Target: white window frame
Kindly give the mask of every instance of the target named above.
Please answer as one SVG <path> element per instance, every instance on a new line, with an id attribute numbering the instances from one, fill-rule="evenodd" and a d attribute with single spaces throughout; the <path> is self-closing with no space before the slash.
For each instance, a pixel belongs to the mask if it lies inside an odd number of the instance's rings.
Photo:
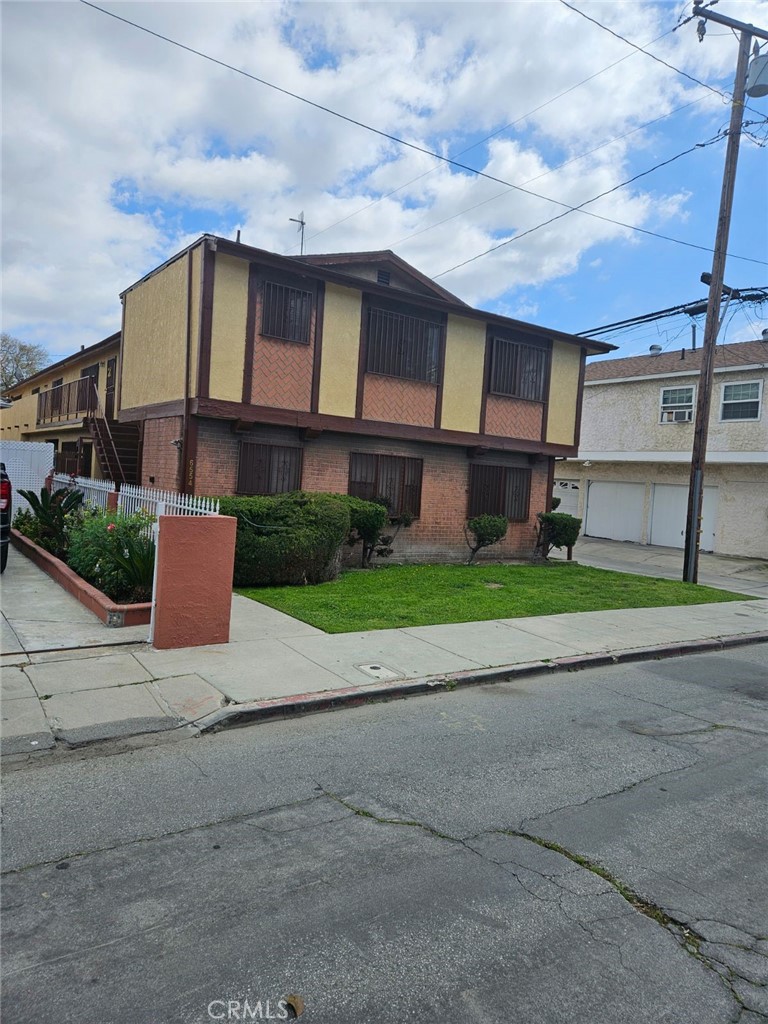
<path id="1" fill-rule="evenodd" d="M 693 421 L 696 399 L 696 385 L 672 385 L 660 388 L 659 409 L 659 423 L 663 425 L 671 423 L 689 423 Z M 665 393 L 672 391 L 687 391 L 691 390 L 691 398 L 690 403 L 672 403 L 664 401 Z M 683 411 L 688 414 L 683 418 L 676 418 L 674 414 Z M 674 415 L 670 418 L 664 414 L 671 412 Z"/>
<path id="2" fill-rule="evenodd" d="M 752 380 L 750 381 L 736 381 L 724 382 L 721 384 L 720 407 L 720 421 L 724 423 L 749 422 L 757 422 L 761 419 L 762 409 L 763 380 Z M 758 405 L 757 415 L 753 417 L 724 418 L 723 413 L 726 405 L 738 404 L 745 401 L 754 401 L 754 399 L 734 399 L 726 400 L 726 388 L 736 386 L 742 386 L 745 385 L 757 385 L 758 389 L 757 401 Z"/>

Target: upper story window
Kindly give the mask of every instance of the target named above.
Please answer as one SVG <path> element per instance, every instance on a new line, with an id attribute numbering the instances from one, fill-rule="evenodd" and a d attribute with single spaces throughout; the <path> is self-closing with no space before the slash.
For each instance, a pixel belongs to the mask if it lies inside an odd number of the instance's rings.
<path id="1" fill-rule="evenodd" d="M 485 514 L 506 516 L 510 521 L 527 521 L 529 515 L 531 476 L 531 469 L 474 463 L 470 465 L 469 490 L 469 518 Z"/>
<path id="2" fill-rule="evenodd" d="M 427 382 L 433 384 L 438 383 L 441 345 L 443 336 L 443 323 L 436 317 L 432 319 L 403 311 L 395 311 L 379 307 L 371 307 L 369 311 L 366 368 L 367 372 Z"/>
<path id="3" fill-rule="evenodd" d="M 693 418 L 693 409 L 695 388 L 693 386 L 685 387 L 663 388 L 661 392 L 660 423 L 677 422 L 690 422 Z"/>
<path id="4" fill-rule="evenodd" d="M 263 288 L 261 332 L 263 336 L 305 344 L 310 343 L 310 329 L 313 293 L 270 280 L 265 280 Z"/>
<path id="5" fill-rule="evenodd" d="M 406 511 L 418 519 L 420 512 L 423 460 L 415 458 L 366 453 L 351 453 L 350 457 L 348 491 L 350 495 L 370 501 L 378 500 L 386 503 L 390 516 L 397 517 Z"/>
<path id="6" fill-rule="evenodd" d="M 492 342 L 490 392 L 493 394 L 540 402 L 545 401 L 550 361 L 550 352 L 548 347 L 506 337 L 494 336 Z"/>
<path id="7" fill-rule="evenodd" d="M 745 383 L 731 384 L 724 384 L 722 391 L 721 420 L 758 420 L 760 415 L 762 383 L 758 381 Z"/>
<path id="8" fill-rule="evenodd" d="M 242 441 L 240 448 L 237 485 L 237 494 L 260 495 L 283 493 L 299 490 L 301 485 L 302 452 L 301 448 L 265 444 L 247 441 Z"/>

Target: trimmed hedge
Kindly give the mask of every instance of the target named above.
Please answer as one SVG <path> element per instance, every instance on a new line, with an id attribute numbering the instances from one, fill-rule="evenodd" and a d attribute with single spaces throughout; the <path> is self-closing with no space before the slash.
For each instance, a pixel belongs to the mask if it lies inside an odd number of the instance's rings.
<path id="1" fill-rule="evenodd" d="M 234 586 L 241 587 L 316 584 L 336 578 L 340 567 L 340 550 L 350 531 L 350 510 L 345 496 L 321 493 L 293 492 L 281 495 L 220 498 L 220 514 L 236 517 L 238 523 L 235 554 Z"/>

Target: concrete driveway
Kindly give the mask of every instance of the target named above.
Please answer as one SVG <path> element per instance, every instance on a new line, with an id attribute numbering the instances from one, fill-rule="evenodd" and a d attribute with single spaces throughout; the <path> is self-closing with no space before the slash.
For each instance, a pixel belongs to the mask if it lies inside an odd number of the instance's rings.
<path id="1" fill-rule="evenodd" d="M 683 561 L 683 551 L 679 549 L 580 536 L 573 552 L 574 559 L 582 564 L 606 569 L 674 579 L 682 579 Z M 768 560 L 701 553 L 699 563 L 698 583 L 753 596 L 768 597 Z M 552 551 L 551 558 L 565 558 L 565 552 Z"/>

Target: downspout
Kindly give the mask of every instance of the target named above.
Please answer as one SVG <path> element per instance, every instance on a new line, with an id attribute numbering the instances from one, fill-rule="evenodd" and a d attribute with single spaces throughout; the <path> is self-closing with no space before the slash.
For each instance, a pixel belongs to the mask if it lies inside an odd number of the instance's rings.
<path id="1" fill-rule="evenodd" d="M 185 375 L 183 420 L 182 429 L 182 442 L 177 470 L 177 480 L 180 493 L 188 493 L 186 482 L 186 468 L 188 463 L 189 453 L 190 387 L 189 383 L 191 362 L 192 278 L 192 249 L 187 252 L 187 296 L 186 331 Z"/>

